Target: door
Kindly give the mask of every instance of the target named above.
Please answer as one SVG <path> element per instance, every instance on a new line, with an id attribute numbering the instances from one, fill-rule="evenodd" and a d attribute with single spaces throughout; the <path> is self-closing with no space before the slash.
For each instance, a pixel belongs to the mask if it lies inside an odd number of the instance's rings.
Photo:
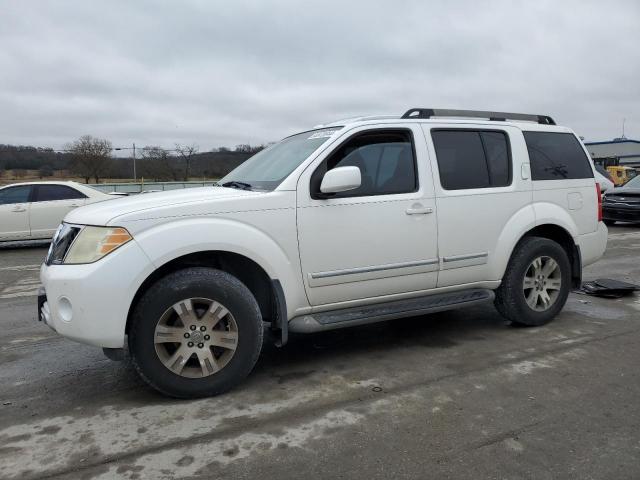
<path id="1" fill-rule="evenodd" d="M 0 239 L 5 241 L 25 239 L 29 238 L 30 233 L 29 220 L 29 203 L 32 187 L 29 185 L 20 185 L 4 188 L 0 190 Z"/>
<path id="2" fill-rule="evenodd" d="M 503 231 L 510 221 L 524 209 L 532 209 L 527 218 L 533 218 L 532 205 L 532 188 L 525 165 L 514 163 L 513 159 L 527 158 L 526 148 L 520 132 L 512 127 L 468 126 L 457 128 L 424 125 L 424 129 L 429 149 L 433 154 L 434 179 L 438 214 L 439 249 L 441 268 L 438 279 L 438 287 L 444 287 L 479 282 L 500 280 L 500 275 L 492 267 L 495 258 L 497 245 Z"/>
<path id="3" fill-rule="evenodd" d="M 336 143 L 337 147 L 320 157 L 307 168 L 298 181 L 297 207 L 298 237 L 303 280 L 310 304 L 316 306 L 376 297 L 382 300 L 390 295 L 427 290 L 436 287 L 438 265 L 437 242 L 437 228 L 432 180 L 423 135 L 417 126 L 362 127 L 346 132 Z M 328 195 L 320 194 L 321 179 L 327 171 L 341 166 L 357 166 L 361 173 L 361 186 L 354 190 Z"/>
<path id="4" fill-rule="evenodd" d="M 31 233 L 32 238 L 51 238 L 58 226 L 69 211 L 85 204 L 86 196 L 77 190 L 69 186 L 52 184 L 45 184 L 36 186 L 30 213 Z"/>

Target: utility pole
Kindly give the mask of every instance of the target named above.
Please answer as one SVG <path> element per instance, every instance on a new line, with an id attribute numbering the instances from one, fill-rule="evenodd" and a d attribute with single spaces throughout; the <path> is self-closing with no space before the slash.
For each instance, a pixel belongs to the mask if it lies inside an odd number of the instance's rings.
<path id="1" fill-rule="evenodd" d="M 137 180 L 136 169 L 136 147 L 134 142 L 133 144 L 133 168 L 134 182 L 138 181 Z"/>

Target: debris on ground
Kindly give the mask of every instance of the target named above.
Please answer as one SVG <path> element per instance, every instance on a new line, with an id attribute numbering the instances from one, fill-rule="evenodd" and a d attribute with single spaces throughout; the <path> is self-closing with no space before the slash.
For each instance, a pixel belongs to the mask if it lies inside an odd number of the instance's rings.
<path id="1" fill-rule="evenodd" d="M 583 283 L 580 289 L 575 292 L 578 293 L 603 297 L 608 298 L 618 298 L 632 294 L 636 291 L 640 290 L 640 286 L 626 282 L 612 279 L 596 279 L 596 280 Z"/>

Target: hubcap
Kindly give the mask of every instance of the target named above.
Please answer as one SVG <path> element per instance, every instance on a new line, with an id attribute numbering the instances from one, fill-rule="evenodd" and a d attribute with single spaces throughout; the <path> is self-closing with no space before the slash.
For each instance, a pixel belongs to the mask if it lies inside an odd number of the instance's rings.
<path id="1" fill-rule="evenodd" d="M 527 269 L 525 273 L 523 284 L 523 290 L 526 301 L 530 308 L 536 311 L 545 311 L 551 307 L 555 302 L 559 295 L 562 283 L 561 270 L 558 264 L 553 258 L 546 256 L 542 256 L 534 259 Z"/>
<path id="2" fill-rule="evenodd" d="M 238 345 L 238 327 L 233 315 L 220 303 L 210 299 L 200 298 L 189 298 L 175 304 L 165 311 L 157 323 L 154 336 L 155 350 L 163 365 L 174 373 L 183 377 L 194 378 L 206 377 L 216 373 L 226 366 L 233 356 Z"/>

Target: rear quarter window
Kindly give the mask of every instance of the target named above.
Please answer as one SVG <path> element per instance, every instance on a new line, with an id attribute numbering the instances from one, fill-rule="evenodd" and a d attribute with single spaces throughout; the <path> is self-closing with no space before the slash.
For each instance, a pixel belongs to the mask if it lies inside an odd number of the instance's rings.
<path id="1" fill-rule="evenodd" d="M 523 132 L 529 154 L 532 176 L 532 180 L 559 180 L 593 178 L 593 172 L 588 158 L 576 137 L 570 133 L 544 132 L 530 132 Z"/>
<path id="2" fill-rule="evenodd" d="M 37 185 L 35 202 L 65 200 L 86 198 L 86 195 L 70 187 L 62 185 Z"/>

